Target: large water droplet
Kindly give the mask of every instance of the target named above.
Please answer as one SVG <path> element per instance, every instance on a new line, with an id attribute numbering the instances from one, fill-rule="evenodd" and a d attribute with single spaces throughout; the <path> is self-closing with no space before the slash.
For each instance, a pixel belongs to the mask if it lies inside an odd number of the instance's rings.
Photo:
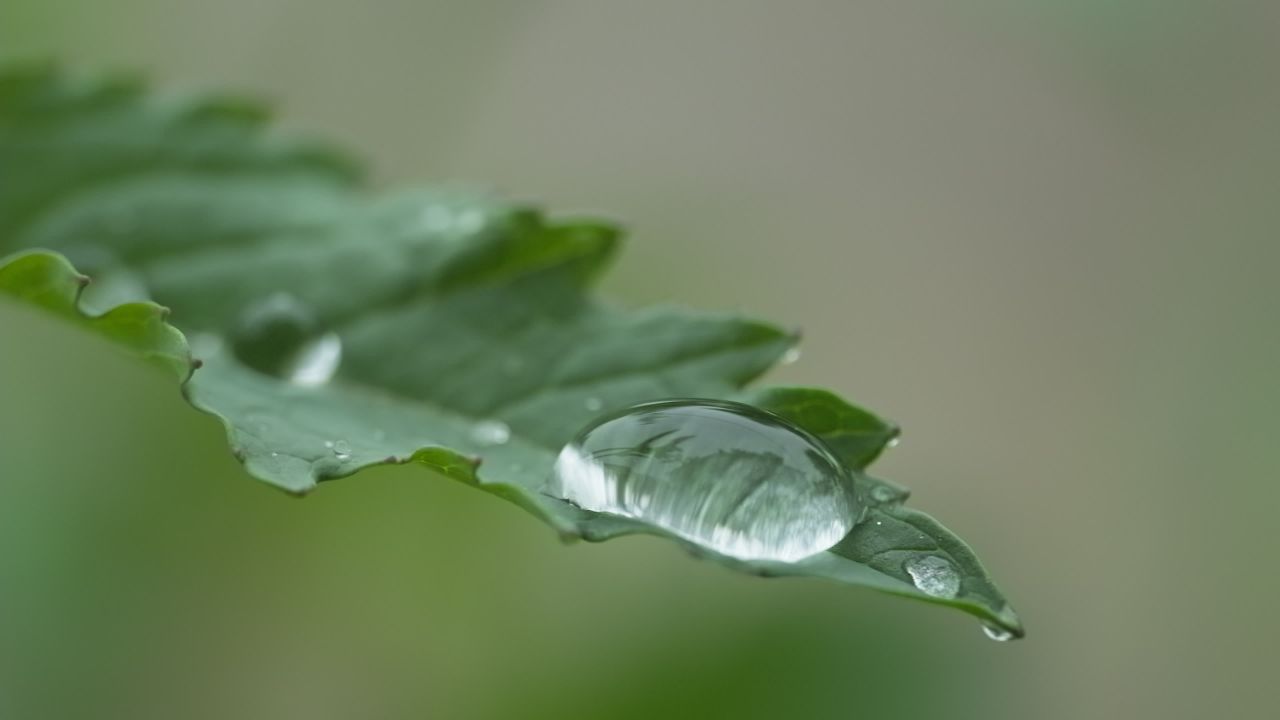
<path id="1" fill-rule="evenodd" d="M 476 423 L 472 426 L 470 434 L 472 440 L 477 444 L 491 446 L 505 444 L 510 439 L 510 427 L 503 422 L 495 420 L 485 420 Z"/>
<path id="2" fill-rule="evenodd" d="M 823 551 L 841 540 L 852 528 L 860 512 L 849 475 L 828 448 L 818 438 L 772 414 L 740 403 L 700 400 L 673 400 L 640 405 L 597 421 L 560 452 L 547 492 L 590 510 L 640 519 L 722 554 L 743 559 L 793 561 Z"/>
<path id="3" fill-rule="evenodd" d="M 1006 642 L 1011 640 L 1015 637 L 1013 632 L 997 626 L 983 623 L 982 627 L 984 634 L 992 640 L 999 642 Z"/>
<path id="4" fill-rule="evenodd" d="M 904 569 L 911 577 L 916 587 L 927 595 L 948 599 L 955 598 L 959 591 L 961 582 L 960 577 L 952 563 L 945 558 L 934 555 L 918 555 L 905 562 Z"/>

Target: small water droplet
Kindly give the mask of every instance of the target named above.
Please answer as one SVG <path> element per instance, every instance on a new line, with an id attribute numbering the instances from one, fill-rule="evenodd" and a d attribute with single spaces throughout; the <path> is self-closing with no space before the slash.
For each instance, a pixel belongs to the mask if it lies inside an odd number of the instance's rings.
<path id="1" fill-rule="evenodd" d="M 340 364 L 342 356 L 342 342 L 335 332 L 329 332 L 305 343 L 299 349 L 290 369 L 286 373 L 289 381 L 295 385 L 305 387 L 316 387 L 326 384 L 335 374 Z"/>
<path id="2" fill-rule="evenodd" d="M 896 447 L 900 444 L 901 440 L 901 436 L 896 436 L 887 441 L 886 447 L 891 449 Z"/>
<path id="3" fill-rule="evenodd" d="M 937 555 L 920 555 L 907 560 L 903 567 L 918 589 L 930 596 L 949 599 L 957 597 L 960 587 L 960 576 L 950 561 Z"/>
<path id="4" fill-rule="evenodd" d="M 1006 642 L 1011 640 L 1015 637 L 1013 632 L 994 625 L 984 623 L 982 627 L 984 634 L 992 640 L 999 642 Z"/>
<path id="5" fill-rule="evenodd" d="M 798 346 L 793 346 L 787 350 L 782 356 L 780 360 L 780 364 L 785 365 L 789 365 L 795 363 L 801 358 L 802 352 Z"/>
<path id="6" fill-rule="evenodd" d="M 740 403 L 703 400 L 672 400 L 639 405 L 597 421 L 561 451 L 546 491 L 586 509 L 641 519 L 721 554 L 744 559 L 792 561 L 818 553 L 834 545 L 852 529 L 861 511 L 847 472 L 822 441 L 777 416 Z"/>
<path id="7" fill-rule="evenodd" d="M 597 397 L 589 397 L 584 400 L 584 405 L 585 409 L 591 412 L 597 412 L 603 409 L 604 404 L 602 399 Z"/>
<path id="8" fill-rule="evenodd" d="M 338 441 L 326 442 L 326 447 L 330 448 L 337 459 L 343 461 L 348 460 L 351 456 L 351 446 L 346 440 L 339 440 Z"/>
<path id="9" fill-rule="evenodd" d="M 893 488 L 885 485 L 877 485 L 871 489 L 872 499 L 878 503 L 885 504 L 893 502 L 897 498 L 898 494 Z"/>
<path id="10" fill-rule="evenodd" d="M 476 423 L 472 426 L 470 434 L 472 440 L 477 444 L 490 446 L 504 444 L 510 439 L 510 429 L 508 425 L 498 420 L 485 420 Z"/>

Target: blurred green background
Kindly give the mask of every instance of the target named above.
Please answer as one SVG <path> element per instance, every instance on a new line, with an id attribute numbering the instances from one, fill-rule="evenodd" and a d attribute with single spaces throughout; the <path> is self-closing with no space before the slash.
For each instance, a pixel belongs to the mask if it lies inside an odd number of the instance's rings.
<path id="1" fill-rule="evenodd" d="M 229 456 L 219 426 L 184 406 L 170 380 L 62 325 L 8 304 L 0 312 L 0 718 L 732 718 L 1262 718 L 1274 714 L 1277 567 L 1280 215 L 1280 3 L 1154 1 L 819 2 L 530 0 L 502 2 L 224 0 L 220 2 L 4 0 L 0 8 L 0 54 L 56 56 L 92 67 L 141 69 L 177 87 L 237 88 L 277 101 L 287 126 L 331 136 L 373 159 L 381 183 L 471 181 L 566 212 L 593 211 L 624 220 L 634 233 L 604 291 L 629 305 L 672 300 L 803 325 L 805 354 L 770 380 L 828 386 L 904 424 L 906 441 L 878 469 L 915 489 L 915 501 L 972 542 L 1029 624 L 1027 641 L 992 644 L 960 613 L 818 582 L 756 580 L 698 561 L 653 538 L 566 547 L 519 509 L 411 468 L 377 469 L 297 501 L 248 479 Z"/>

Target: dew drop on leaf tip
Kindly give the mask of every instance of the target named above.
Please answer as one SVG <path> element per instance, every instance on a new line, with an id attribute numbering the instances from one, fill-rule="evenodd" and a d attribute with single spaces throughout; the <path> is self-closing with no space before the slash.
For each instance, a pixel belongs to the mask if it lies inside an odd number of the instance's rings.
<path id="1" fill-rule="evenodd" d="M 1011 640 L 1015 637 L 1013 632 L 991 624 L 984 623 L 982 627 L 984 634 L 990 639 L 999 642 L 1006 642 Z"/>
<path id="2" fill-rule="evenodd" d="M 706 400 L 670 400 L 639 405 L 597 420 L 561 450 L 545 492 L 589 510 L 634 518 L 664 529 L 699 546 L 743 560 L 795 561 L 830 548 L 850 531 L 862 513 L 849 474 L 822 441 L 778 416 L 741 403 Z"/>

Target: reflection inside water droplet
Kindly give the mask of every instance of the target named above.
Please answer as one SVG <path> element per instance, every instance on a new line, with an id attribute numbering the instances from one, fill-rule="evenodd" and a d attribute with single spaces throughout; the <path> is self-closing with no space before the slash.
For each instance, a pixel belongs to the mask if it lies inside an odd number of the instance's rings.
<path id="1" fill-rule="evenodd" d="M 951 562 L 945 558 L 935 555 L 919 555 L 908 560 L 903 567 L 910 576 L 915 586 L 921 591 L 930 596 L 949 599 L 957 597 L 960 587 L 960 576 Z"/>
<path id="2" fill-rule="evenodd" d="M 700 400 L 673 400 L 640 405 L 597 421 L 561 451 L 546 491 L 586 509 L 640 519 L 722 554 L 743 559 L 793 561 L 823 551 L 842 539 L 852 528 L 860 512 L 848 473 L 820 440 L 779 417 L 740 403 Z"/>
<path id="3" fill-rule="evenodd" d="M 490 446 L 504 444 L 510 439 L 510 427 L 503 422 L 496 420 L 486 420 L 475 423 L 471 428 L 470 437 L 477 444 Z"/>

